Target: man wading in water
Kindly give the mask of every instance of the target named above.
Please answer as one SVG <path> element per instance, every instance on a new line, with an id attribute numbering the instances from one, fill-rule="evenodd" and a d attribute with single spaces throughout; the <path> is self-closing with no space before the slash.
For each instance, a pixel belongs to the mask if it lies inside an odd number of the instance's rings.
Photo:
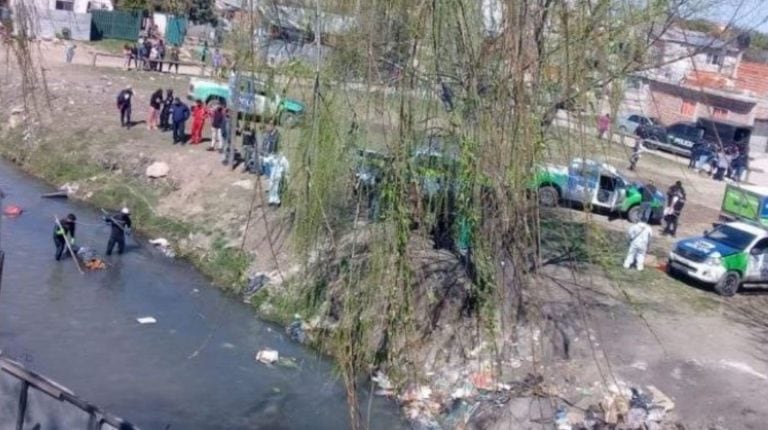
<path id="1" fill-rule="evenodd" d="M 130 234 L 130 231 L 132 224 L 130 217 L 130 212 L 128 208 L 123 208 L 120 213 L 110 216 L 105 216 L 104 219 L 106 223 L 110 225 L 111 229 L 110 237 L 107 246 L 106 255 L 111 255 L 115 244 L 118 248 L 118 254 L 123 254 L 125 246 L 125 233 Z"/>
<path id="2" fill-rule="evenodd" d="M 66 243 L 69 242 L 70 246 L 74 246 L 75 228 L 76 216 L 70 212 L 67 217 L 55 225 L 53 234 L 53 238 L 56 249 L 55 257 L 56 261 L 60 260 L 66 248 Z"/>

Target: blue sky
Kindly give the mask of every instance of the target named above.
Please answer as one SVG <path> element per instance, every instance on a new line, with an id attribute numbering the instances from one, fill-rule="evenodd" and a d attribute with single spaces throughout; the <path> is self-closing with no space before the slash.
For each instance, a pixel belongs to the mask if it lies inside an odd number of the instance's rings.
<path id="1" fill-rule="evenodd" d="M 768 0 L 715 0 L 712 7 L 706 7 L 702 13 L 703 17 L 726 25 L 732 18 L 737 25 L 751 29 L 755 29 L 768 34 Z"/>

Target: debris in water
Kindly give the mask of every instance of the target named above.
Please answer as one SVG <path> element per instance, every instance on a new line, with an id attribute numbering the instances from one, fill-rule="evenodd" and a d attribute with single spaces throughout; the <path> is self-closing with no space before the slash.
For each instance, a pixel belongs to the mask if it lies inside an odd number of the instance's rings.
<path id="1" fill-rule="evenodd" d="M 272 364 L 279 360 L 279 353 L 275 350 L 266 349 L 261 351 L 256 354 L 255 359 L 260 362 L 266 364 Z"/>
<path id="2" fill-rule="evenodd" d="M 281 367 L 294 369 L 298 369 L 300 367 L 299 366 L 295 359 L 291 357 L 279 357 L 277 361 L 277 365 Z"/>
<path id="3" fill-rule="evenodd" d="M 137 318 L 137 322 L 138 322 L 141 324 L 154 324 L 158 321 L 153 317 L 149 316 L 145 317 L 143 317 Z"/>
<path id="4" fill-rule="evenodd" d="M 20 215 L 23 211 L 24 210 L 20 207 L 15 205 L 10 205 L 3 208 L 3 214 L 9 217 L 16 217 Z"/>
<path id="5" fill-rule="evenodd" d="M 286 327 L 286 331 L 290 338 L 293 342 L 304 343 L 306 340 L 306 334 L 304 328 L 304 323 L 301 319 L 299 315 L 295 315 L 292 323 Z"/>
<path id="6" fill-rule="evenodd" d="M 171 258 L 175 258 L 175 253 L 170 245 L 169 241 L 164 238 L 159 238 L 148 241 L 149 243 L 159 249 L 166 257 Z"/>

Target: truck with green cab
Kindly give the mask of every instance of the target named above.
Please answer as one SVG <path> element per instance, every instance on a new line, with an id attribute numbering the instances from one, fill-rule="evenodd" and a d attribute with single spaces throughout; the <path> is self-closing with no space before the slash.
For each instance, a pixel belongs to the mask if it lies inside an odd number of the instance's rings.
<path id="1" fill-rule="evenodd" d="M 297 100 L 283 97 L 268 90 L 266 83 L 258 79 L 250 77 L 240 77 L 236 82 L 224 83 L 213 80 L 194 78 L 190 80 L 187 96 L 188 100 L 201 100 L 207 105 L 219 104 L 226 106 L 232 106 L 232 84 L 238 85 L 238 109 L 241 113 L 262 118 L 274 118 L 281 124 L 289 127 L 293 127 L 299 124 L 306 109 L 305 105 Z"/>
<path id="2" fill-rule="evenodd" d="M 615 167 L 592 160 L 576 158 L 568 166 L 546 165 L 537 169 L 532 186 L 536 191 L 541 206 L 552 207 L 565 202 L 573 203 L 623 216 L 633 222 L 639 221 L 642 215 L 641 203 L 644 184 L 630 181 L 620 174 Z M 665 198 L 661 192 L 656 191 L 650 206 L 652 211 L 650 219 L 650 223 L 658 223 L 662 220 Z"/>
<path id="3" fill-rule="evenodd" d="M 757 224 L 740 221 L 718 224 L 714 229 L 699 236 L 684 239 L 677 242 L 668 256 L 667 272 L 671 274 L 680 274 L 713 286 L 717 293 L 724 296 L 734 296 L 744 283 L 768 283 L 768 230 Z"/>
<path id="4" fill-rule="evenodd" d="M 721 207 L 720 219 L 724 221 L 731 221 L 740 220 L 756 224 L 768 228 L 768 187 L 745 185 L 727 184 L 725 190 Z"/>

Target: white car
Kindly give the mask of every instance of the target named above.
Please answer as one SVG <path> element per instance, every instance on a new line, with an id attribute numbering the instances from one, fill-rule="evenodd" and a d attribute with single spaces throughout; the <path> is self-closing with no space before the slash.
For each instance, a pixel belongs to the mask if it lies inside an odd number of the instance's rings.
<path id="1" fill-rule="evenodd" d="M 659 125 L 660 123 L 657 119 L 640 114 L 634 113 L 631 113 L 620 116 L 617 123 L 619 132 L 625 134 L 634 135 L 638 126 L 643 125 Z"/>

